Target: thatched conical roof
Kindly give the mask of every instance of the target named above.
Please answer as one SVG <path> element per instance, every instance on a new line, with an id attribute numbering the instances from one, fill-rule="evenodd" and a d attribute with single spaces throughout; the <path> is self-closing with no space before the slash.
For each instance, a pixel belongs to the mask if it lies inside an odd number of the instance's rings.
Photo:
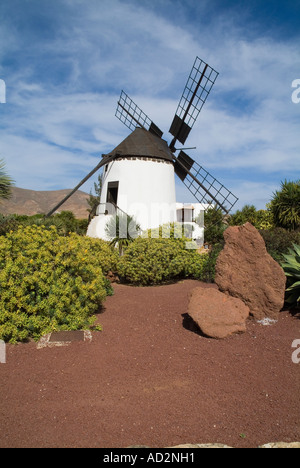
<path id="1" fill-rule="evenodd" d="M 126 138 L 110 153 L 105 156 L 110 157 L 110 156 L 129 157 L 141 157 L 161 159 L 169 161 L 173 161 L 173 155 L 166 141 L 162 139 L 148 131 L 142 128 L 137 128 Z"/>

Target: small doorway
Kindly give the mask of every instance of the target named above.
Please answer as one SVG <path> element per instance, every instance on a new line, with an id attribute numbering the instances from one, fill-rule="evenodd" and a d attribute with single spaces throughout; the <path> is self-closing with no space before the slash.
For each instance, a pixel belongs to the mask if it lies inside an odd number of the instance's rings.
<path id="1" fill-rule="evenodd" d="M 115 205 L 117 207 L 119 182 L 118 181 L 116 182 L 109 182 L 108 184 L 107 193 L 107 197 L 106 202 Z"/>

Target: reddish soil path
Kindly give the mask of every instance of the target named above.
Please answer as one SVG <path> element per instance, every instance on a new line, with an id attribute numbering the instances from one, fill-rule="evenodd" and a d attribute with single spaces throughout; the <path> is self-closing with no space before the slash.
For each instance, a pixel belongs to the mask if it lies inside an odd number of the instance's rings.
<path id="1" fill-rule="evenodd" d="M 283 441 L 300 441 L 300 365 L 292 362 L 292 342 L 300 337 L 300 320 L 285 312 L 281 313 L 278 323 L 268 327 L 252 322 L 248 322 L 247 333 L 219 341 L 206 338 L 198 334 L 186 315 L 189 292 L 201 284 L 191 279 L 180 283 L 150 288 L 136 288 L 115 284 L 115 295 L 107 299 L 103 313 L 99 315 L 99 321 L 103 326 L 103 332 L 93 332 L 92 343 L 76 342 L 67 347 L 37 349 L 34 343 L 7 346 L 7 364 L 0 364 L 0 447 L 127 447 L 133 445 L 146 445 L 153 448 L 173 446 L 178 444 L 219 442 L 236 447 L 254 447 L 268 442 Z M 203 288 L 215 286 L 202 284 Z"/>

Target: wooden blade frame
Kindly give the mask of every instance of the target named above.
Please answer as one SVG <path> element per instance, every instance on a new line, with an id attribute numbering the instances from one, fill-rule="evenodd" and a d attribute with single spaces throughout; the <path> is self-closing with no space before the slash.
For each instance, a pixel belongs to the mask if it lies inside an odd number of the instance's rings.
<path id="1" fill-rule="evenodd" d="M 53 214 L 80 188 L 90 177 L 102 167 L 112 161 L 116 156 L 106 157 L 105 155 L 102 160 L 100 162 L 85 178 L 81 180 L 77 186 L 62 200 L 54 207 L 52 208 L 50 212 L 46 214 L 46 217 L 50 217 Z"/>
<path id="2" fill-rule="evenodd" d="M 133 101 L 124 91 L 122 91 L 119 99 L 118 104 L 115 115 L 120 121 L 132 131 L 138 127 L 144 128 L 157 136 L 161 138 L 163 133 L 154 123 Z"/>
<path id="3" fill-rule="evenodd" d="M 210 204 L 208 205 L 215 204 L 226 214 L 230 214 L 229 213 L 238 200 L 238 198 L 199 164 L 182 151 L 181 151 L 177 159 L 174 155 L 176 173 L 199 203 Z"/>
<path id="4" fill-rule="evenodd" d="M 170 145 L 170 149 L 174 152 L 175 150 L 175 144 L 178 139 L 183 144 L 184 144 L 213 86 L 217 78 L 219 73 L 198 57 L 196 57 L 195 61 L 185 87 L 177 109 L 176 113 L 169 131 L 174 137 L 174 138 Z"/>

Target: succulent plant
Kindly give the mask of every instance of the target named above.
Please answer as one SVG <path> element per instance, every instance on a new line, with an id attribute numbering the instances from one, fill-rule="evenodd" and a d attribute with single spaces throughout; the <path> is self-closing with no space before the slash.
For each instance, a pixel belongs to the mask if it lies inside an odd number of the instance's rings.
<path id="1" fill-rule="evenodd" d="M 300 246 L 293 243 L 293 249 L 291 248 L 289 249 L 289 253 L 284 255 L 283 256 L 285 260 L 282 264 L 284 270 L 287 277 L 286 301 L 287 304 L 294 306 L 300 306 Z"/>

